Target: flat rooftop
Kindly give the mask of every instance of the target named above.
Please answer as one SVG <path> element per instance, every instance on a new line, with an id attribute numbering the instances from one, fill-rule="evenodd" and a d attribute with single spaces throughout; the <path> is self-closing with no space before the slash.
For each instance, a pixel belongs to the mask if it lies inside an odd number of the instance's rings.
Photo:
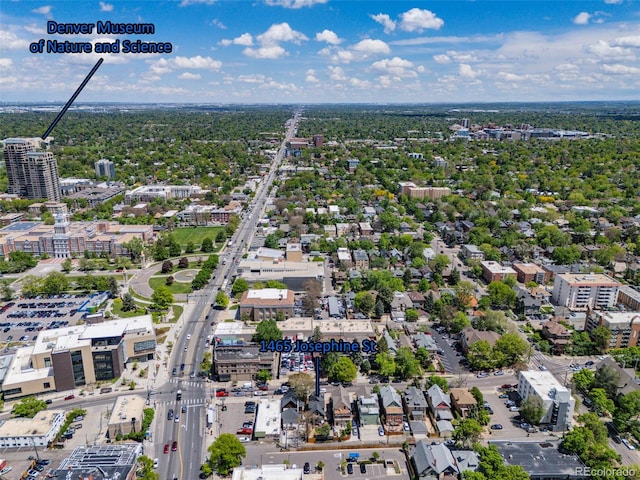
<path id="1" fill-rule="evenodd" d="M 65 415 L 65 410 L 42 410 L 33 418 L 13 418 L 0 422 L 0 438 L 5 437 L 36 437 L 45 435 L 51 430 L 53 422 L 57 415 Z"/>
<path id="2" fill-rule="evenodd" d="M 22 232 L 27 231 L 41 224 L 43 222 L 34 222 L 27 221 L 23 222 L 17 222 L 9 225 L 1 229 L 0 228 L 0 232 Z"/>
<path id="3" fill-rule="evenodd" d="M 146 401 L 142 396 L 136 395 L 126 395 L 117 397 L 114 403 L 110 418 L 109 417 L 108 425 L 116 425 L 126 423 L 130 423 L 132 418 L 139 420 L 141 420 Z"/>
<path id="4" fill-rule="evenodd" d="M 630 325 L 633 323 L 640 323 L 640 312 L 624 312 L 602 311 L 596 311 L 596 314 L 602 317 L 605 323 L 609 325 L 619 325 L 623 326 Z"/>
<path id="5" fill-rule="evenodd" d="M 275 300 L 286 299 L 288 294 L 288 290 L 284 289 L 266 288 L 267 289 L 252 290 L 248 290 L 246 298 L 248 300 L 253 300 L 257 299 L 262 300 Z"/>
<path id="6" fill-rule="evenodd" d="M 263 434 L 267 436 L 274 436 L 279 435 L 280 431 L 281 418 L 280 405 L 280 399 L 273 400 L 265 399 L 260 399 L 258 409 L 255 427 L 255 434 Z"/>
<path id="7" fill-rule="evenodd" d="M 523 467 L 525 471 L 538 477 L 558 477 L 575 478 L 580 476 L 578 468 L 584 466 L 577 456 L 573 455 L 562 454 L 558 449 L 560 442 L 520 442 L 498 441 L 489 441 L 490 445 L 495 445 L 504 460 L 505 465 L 519 465 Z M 590 476 L 585 474 L 585 478 Z"/>
<path id="8" fill-rule="evenodd" d="M 303 476 L 303 470 L 298 468 L 287 468 L 287 465 L 281 464 L 274 464 L 272 465 L 263 465 L 257 468 L 245 467 L 238 467 L 233 469 L 233 473 L 232 480 L 301 480 Z"/>
<path id="9" fill-rule="evenodd" d="M 619 282 L 604 274 L 595 273 L 583 274 L 564 273 L 562 274 L 558 274 L 558 276 L 573 286 L 622 286 Z"/>
<path id="10" fill-rule="evenodd" d="M 528 383 L 533 387 L 538 395 L 544 400 L 553 401 L 555 397 L 550 397 L 550 393 L 554 388 L 557 393 L 565 392 L 569 395 L 569 390 L 564 386 L 548 371 L 527 370 L 529 371 L 521 371 L 520 374 L 527 379 Z"/>

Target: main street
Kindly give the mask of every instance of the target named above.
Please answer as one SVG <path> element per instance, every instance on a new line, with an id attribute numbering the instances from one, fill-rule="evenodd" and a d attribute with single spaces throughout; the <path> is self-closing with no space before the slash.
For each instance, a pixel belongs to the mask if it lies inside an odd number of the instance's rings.
<path id="1" fill-rule="evenodd" d="M 264 210 L 281 162 L 285 155 L 287 142 L 295 135 L 300 112 L 296 111 L 286 131 L 285 137 L 272 163 L 268 173 L 257 189 L 256 194 L 238 228 L 227 244 L 227 248 L 208 286 L 198 293 L 189 296 L 190 313 L 185 309 L 182 327 L 178 332 L 167 367 L 170 373 L 176 369 L 177 374 L 171 376 L 169 382 L 155 387 L 161 392 L 153 397 L 156 412 L 155 431 L 155 457 L 160 458 L 158 471 L 162 479 L 196 479 L 206 454 L 206 448 L 215 439 L 206 428 L 205 408 L 214 401 L 215 386 L 206 379 L 191 376 L 191 372 L 197 372 L 208 345 L 205 338 L 213 333 L 211 325 L 217 322 L 220 312 L 212 308 L 215 303 L 215 296 L 222 287 L 228 293 L 231 289 L 231 281 L 246 247 L 250 244 L 258 222 Z M 165 444 L 171 445 L 177 441 L 177 452 L 163 453 Z M 174 410 L 174 419 L 168 420 L 169 408 Z M 181 401 L 176 398 L 178 389 L 182 394 Z"/>

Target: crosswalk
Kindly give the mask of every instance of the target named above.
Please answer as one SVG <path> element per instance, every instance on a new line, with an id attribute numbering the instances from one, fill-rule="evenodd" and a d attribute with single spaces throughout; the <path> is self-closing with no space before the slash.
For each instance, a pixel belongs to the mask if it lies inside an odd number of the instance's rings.
<path id="1" fill-rule="evenodd" d="M 203 406 L 207 405 L 207 399 L 203 397 L 204 398 L 184 398 L 178 402 L 177 400 L 171 399 L 156 401 L 154 403 L 155 406 L 162 405 L 175 405 L 175 404 L 191 406 Z"/>
<path id="2" fill-rule="evenodd" d="M 205 387 L 205 383 L 198 381 L 185 381 L 178 378 L 172 378 L 168 381 L 171 383 L 179 384 L 183 387 L 187 387 L 188 386 L 190 387 L 203 388 Z"/>

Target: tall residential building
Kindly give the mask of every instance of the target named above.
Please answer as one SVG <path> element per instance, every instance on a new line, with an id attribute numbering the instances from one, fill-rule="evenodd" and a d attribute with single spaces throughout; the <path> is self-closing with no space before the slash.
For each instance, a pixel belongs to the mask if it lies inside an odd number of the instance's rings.
<path id="1" fill-rule="evenodd" d="M 599 309 L 612 307 L 617 304 L 619 288 L 622 286 L 619 282 L 604 274 L 560 274 L 555 277 L 552 296 L 552 300 L 556 305 L 575 310 Z"/>
<path id="2" fill-rule="evenodd" d="M 45 199 L 53 201 L 61 201 L 61 196 L 57 164 L 52 152 L 35 151 L 36 145 L 32 140 L 17 138 L 4 139 L 4 155 L 9 183 L 9 193 L 32 199 Z"/>
<path id="3" fill-rule="evenodd" d="M 599 326 L 607 328 L 612 333 L 608 348 L 621 348 L 632 347 L 640 345 L 640 312 L 594 311 L 592 311 L 586 318 L 585 329 L 590 332 Z"/>
<path id="4" fill-rule="evenodd" d="M 113 162 L 107 159 L 100 159 L 94 163 L 95 171 L 97 177 L 103 177 L 105 176 L 111 179 L 115 178 L 115 167 Z"/>
<path id="5" fill-rule="evenodd" d="M 548 371 L 521 371 L 519 375 L 518 388 L 518 393 L 523 401 L 532 396 L 535 396 L 542 400 L 544 412 L 540 424 L 547 427 L 553 431 L 566 431 L 571 425 L 575 403 L 570 391 L 564 386 Z"/>

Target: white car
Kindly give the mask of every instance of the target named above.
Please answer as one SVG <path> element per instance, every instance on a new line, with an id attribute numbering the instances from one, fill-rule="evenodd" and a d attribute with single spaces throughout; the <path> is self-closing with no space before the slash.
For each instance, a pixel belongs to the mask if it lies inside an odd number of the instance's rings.
<path id="1" fill-rule="evenodd" d="M 239 441 L 242 443 L 248 443 L 250 440 L 250 438 L 246 436 L 242 436 L 244 437 L 239 437 Z"/>
<path id="2" fill-rule="evenodd" d="M 188 334 L 187 336 L 187 340 L 190 340 L 191 338 L 191 334 Z"/>
<path id="3" fill-rule="evenodd" d="M 629 440 L 623 438 L 622 440 L 621 440 L 624 445 L 630 450 L 635 450 L 635 446 L 629 442 Z"/>

